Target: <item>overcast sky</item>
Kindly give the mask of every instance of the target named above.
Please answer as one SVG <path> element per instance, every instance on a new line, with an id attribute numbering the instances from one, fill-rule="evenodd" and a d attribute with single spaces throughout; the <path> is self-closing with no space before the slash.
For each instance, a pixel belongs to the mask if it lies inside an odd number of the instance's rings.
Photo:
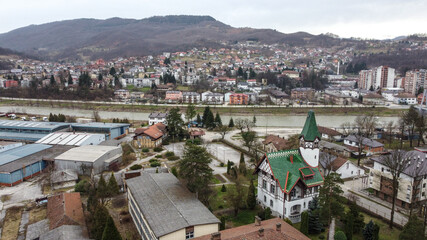
<path id="1" fill-rule="evenodd" d="M 330 32 L 343 37 L 357 37 L 382 39 L 411 34 L 427 32 L 427 0 L 298 0 L 213 0 L 209 1 L 197 0 L 97 0 L 1 0 L 0 27 L 0 34 L 14 29 L 34 24 L 40 24 L 55 21 L 82 18 L 90 18 L 103 19 L 115 17 L 140 19 L 153 16 L 174 15 L 209 15 L 226 24 L 236 27 L 271 28 L 286 33 L 301 31 L 317 34 Z"/>

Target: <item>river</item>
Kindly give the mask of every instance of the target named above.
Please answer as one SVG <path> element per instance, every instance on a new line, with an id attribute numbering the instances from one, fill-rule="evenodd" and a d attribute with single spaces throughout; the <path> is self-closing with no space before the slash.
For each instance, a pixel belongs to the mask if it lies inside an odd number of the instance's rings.
<path id="1" fill-rule="evenodd" d="M 10 112 L 37 115 L 43 115 L 47 116 L 51 113 L 56 114 L 62 113 L 61 114 L 79 117 L 88 118 L 93 117 L 93 111 L 89 110 L 80 109 L 58 108 L 40 107 L 24 106 L 26 107 L 6 106 L 0 106 L 0 112 Z M 275 127 L 302 127 L 305 121 L 306 116 L 300 115 L 278 115 L 274 116 L 260 115 L 256 117 L 256 125 L 260 127 L 264 126 Z M 340 127 L 343 123 L 348 122 L 353 123 L 356 117 L 357 116 L 341 115 L 316 115 L 317 123 L 322 126 L 333 128 Z M 125 112 L 103 111 L 98 111 L 100 117 L 104 119 L 121 118 L 121 119 L 126 118 L 130 120 L 148 120 L 149 113 L 143 112 Z M 224 124 L 228 123 L 231 116 L 235 120 L 239 118 L 246 118 L 252 121 L 253 116 L 233 114 L 233 115 L 222 114 L 221 117 Z M 397 122 L 398 117 L 394 116 L 389 117 L 379 117 L 379 124 L 381 125 L 390 121 Z"/>

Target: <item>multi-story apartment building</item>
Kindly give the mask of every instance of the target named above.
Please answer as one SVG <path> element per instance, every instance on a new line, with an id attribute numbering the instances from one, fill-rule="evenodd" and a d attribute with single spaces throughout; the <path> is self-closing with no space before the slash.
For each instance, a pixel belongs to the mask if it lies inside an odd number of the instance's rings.
<path id="1" fill-rule="evenodd" d="M 368 70 L 363 70 L 359 72 L 359 83 L 358 87 L 362 89 L 369 89 L 372 87 L 373 89 L 384 88 L 391 88 L 395 87 L 395 69 L 387 66 L 381 66 L 376 68 Z"/>
<path id="2" fill-rule="evenodd" d="M 426 202 L 427 200 L 426 194 L 427 190 L 427 152 L 419 150 L 409 151 L 408 155 L 412 160 L 407 164 L 409 165 L 400 175 L 398 182 L 398 190 L 397 194 L 396 205 L 408 209 L 414 202 Z M 388 202 L 392 202 L 392 178 L 389 167 L 385 166 L 381 157 L 372 158 L 374 164 L 373 168 L 370 169 L 369 186 L 373 189 L 376 196 Z"/>
<path id="3" fill-rule="evenodd" d="M 206 92 L 204 92 L 201 94 L 202 98 L 201 100 L 205 103 L 210 104 L 223 104 L 224 102 L 224 94 L 220 93 L 216 93 L 208 91 Z"/>
<path id="4" fill-rule="evenodd" d="M 407 92 L 415 95 L 420 87 L 423 87 L 425 90 L 427 86 L 426 76 L 427 78 L 427 70 L 425 69 L 416 69 L 418 70 L 407 71 L 405 77 L 404 88 L 405 92 Z"/>
<path id="5" fill-rule="evenodd" d="M 183 102 L 186 103 L 199 103 L 200 101 L 200 94 L 195 92 L 183 92 L 182 97 Z"/>
<path id="6" fill-rule="evenodd" d="M 166 91 L 165 100 L 171 102 L 177 102 L 182 100 L 183 99 L 183 95 L 181 91 Z"/>
<path id="7" fill-rule="evenodd" d="M 153 125 L 158 123 L 162 123 L 167 125 L 167 121 L 166 119 L 168 115 L 168 113 L 154 112 L 149 114 L 149 125 Z"/>
<path id="8" fill-rule="evenodd" d="M 309 100 L 309 101 L 313 99 L 314 98 L 315 90 L 312 88 L 295 88 L 291 90 L 291 99 L 304 100 Z"/>
<path id="9" fill-rule="evenodd" d="M 230 99 L 229 104 L 236 105 L 247 105 L 249 102 L 249 96 L 247 94 L 243 94 L 235 93 L 230 95 Z"/>
<path id="10" fill-rule="evenodd" d="M 301 213 L 307 209 L 313 198 L 318 195 L 319 188 L 323 183 L 323 177 L 320 172 L 318 167 L 319 163 L 319 144 L 321 137 L 316 124 L 315 116 L 313 111 L 309 111 L 304 127 L 300 135 L 299 142 L 299 149 L 289 150 L 267 153 L 258 164 L 255 171 L 258 175 L 258 188 L 257 201 L 263 207 L 270 207 L 272 211 L 273 215 L 283 218 L 287 218 L 294 222 L 301 222 Z"/>

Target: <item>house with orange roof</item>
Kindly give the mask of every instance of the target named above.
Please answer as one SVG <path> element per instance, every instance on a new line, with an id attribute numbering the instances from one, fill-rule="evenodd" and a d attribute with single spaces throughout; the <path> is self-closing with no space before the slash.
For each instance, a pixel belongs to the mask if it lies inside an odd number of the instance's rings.
<path id="1" fill-rule="evenodd" d="M 167 131 L 166 127 L 167 126 L 162 123 L 157 123 L 147 128 L 139 128 L 135 130 L 135 135 L 133 138 L 133 145 L 134 147 L 143 148 L 152 148 L 157 147 L 162 145 L 162 141 L 167 135 Z"/>
<path id="2" fill-rule="evenodd" d="M 258 174 L 258 188 L 257 201 L 261 206 L 265 208 L 269 207 L 274 215 L 284 219 L 288 218 L 294 223 L 301 221 L 301 213 L 306 210 L 314 197 L 318 196 L 320 187 L 323 183 L 324 179 L 319 169 L 319 143 L 321 139 L 321 135 L 317 127 L 315 116 L 313 111 L 309 111 L 304 127 L 299 138 L 299 149 L 294 149 L 268 153 L 263 156 L 256 166 L 254 174 Z"/>

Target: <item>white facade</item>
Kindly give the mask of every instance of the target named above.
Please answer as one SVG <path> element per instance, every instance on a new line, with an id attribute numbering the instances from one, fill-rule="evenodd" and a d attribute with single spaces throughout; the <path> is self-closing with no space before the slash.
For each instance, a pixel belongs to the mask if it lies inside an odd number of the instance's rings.
<path id="1" fill-rule="evenodd" d="M 350 161 L 348 161 L 335 171 L 338 174 L 340 174 L 342 179 L 348 178 L 361 176 L 365 174 L 365 171 L 354 164 Z"/>
<path id="2" fill-rule="evenodd" d="M 319 157 L 320 151 L 318 147 L 319 143 L 319 139 L 316 138 L 314 142 L 304 142 L 303 138 L 300 138 L 300 145 L 299 150 L 303 158 L 306 162 L 308 164 L 312 167 L 318 167 L 319 161 Z"/>
<path id="3" fill-rule="evenodd" d="M 208 104 L 223 104 L 224 102 L 224 95 L 220 93 L 213 93 L 209 91 L 208 91 L 201 94 L 202 96 L 202 102 L 204 102 Z"/>

